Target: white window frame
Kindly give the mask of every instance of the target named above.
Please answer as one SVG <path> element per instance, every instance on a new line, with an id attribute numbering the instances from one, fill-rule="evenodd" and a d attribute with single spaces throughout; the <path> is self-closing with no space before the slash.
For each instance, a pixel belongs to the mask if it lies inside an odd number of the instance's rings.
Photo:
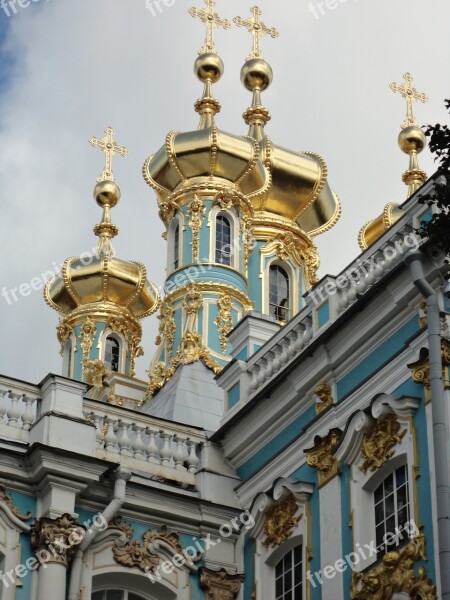
<path id="1" fill-rule="evenodd" d="M 128 346 L 123 334 L 113 331 L 108 327 L 100 336 L 98 347 L 99 351 L 99 355 L 102 361 L 106 364 L 105 358 L 106 348 L 106 341 L 108 337 L 112 337 L 116 338 L 119 343 L 119 368 L 117 373 L 124 374 L 125 372 L 126 359 L 128 351 Z"/>
<path id="2" fill-rule="evenodd" d="M 398 417 L 401 424 L 402 430 L 407 429 L 401 443 L 397 445 L 393 456 L 388 462 L 375 472 L 369 470 L 365 475 L 360 469 L 363 459 L 359 453 L 357 463 L 351 465 L 351 482 L 350 486 L 351 502 L 351 507 L 353 518 L 353 539 L 363 547 L 367 544 L 376 543 L 375 515 L 374 492 L 383 480 L 391 473 L 401 466 L 406 465 L 408 474 L 408 488 L 410 512 L 410 519 L 416 520 L 417 508 L 415 489 L 415 446 L 414 433 L 411 426 L 411 419 Z M 369 556 L 365 559 L 361 557 L 361 561 L 356 567 L 358 571 L 362 571 L 377 562 L 377 556 Z"/>
<path id="3" fill-rule="evenodd" d="M 232 210 L 224 210 L 219 206 L 215 206 L 210 213 L 208 224 L 210 228 L 210 253 L 209 260 L 211 264 L 215 264 L 227 268 L 231 268 L 236 270 L 240 270 L 241 246 L 239 232 L 240 234 L 240 224 L 237 214 Z M 230 221 L 231 230 L 232 254 L 231 265 L 225 265 L 216 262 L 216 244 L 217 218 L 220 214 L 224 216 Z"/>
<path id="4" fill-rule="evenodd" d="M 177 213 L 173 218 L 168 229 L 168 242 L 167 265 L 167 274 L 170 274 L 176 271 L 182 267 L 183 260 L 184 222 L 182 213 Z M 174 243 L 175 232 L 178 225 L 179 229 L 178 238 L 178 267 L 175 268 Z"/>
<path id="5" fill-rule="evenodd" d="M 275 258 L 267 264 L 266 271 L 266 289 L 264 290 L 265 302 L 265 306 L 266 310 L 264 312 L 268 315 L 270 315 L 270 276 L 271 268 L 277 266 L 283 269 L 288 274 L 289 288 L 289 296 L 288 300 L 289 304 L 287 322 L 295 316 L 297 307 L 294 304 L 294 295 L 293 291 L 295 282 L 295 275 L 291 267 L 288 262 L 279 260 L 278 258 Z M 281 323 L 283 321 L 276 321 Z"/>

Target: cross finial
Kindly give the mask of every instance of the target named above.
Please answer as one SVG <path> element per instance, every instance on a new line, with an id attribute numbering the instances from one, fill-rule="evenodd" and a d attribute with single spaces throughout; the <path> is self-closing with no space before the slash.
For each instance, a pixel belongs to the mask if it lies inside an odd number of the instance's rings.
<path id="1" fill-rule="evenodd" d="M 423 103 L 428 102 L 428 97 L 426 94 L 417 92 L 416 88 L 412 87 L 413 77 L 410 73 L 406 73 L 404 76 L 405 83 L 400 84 L 392 83 L 391 82 L 390 87 L 394 92 L 398 92 L 406 99 L 407 107 L 407 115 L 405 120 L 401 125 L 402 129 L 417 125 L 414 114 L 413 103 L 419 100 Z"/>
<path id="2" fill-rule="evenodd" d="M 206 9 L 202 9 L 192 8 L 188 11 L 191 16 L 200 18 L 200 19 L 206 26 L 207 32 L 204 46 L 199 52 L 199 54 L 216 53 L 216 49 L 214 39 L 214 28 L 222 27 L 226 30 L 230 29 L 231 25 L 228 20 L 220 18 L 217 12 L 215 12 L 215 6 L 216 0 L 204 0 L 207 7 Z"/>
<path id="3" fill-rule="evenodd" d="M 233 20 L 239 27 L 242 26 L 246 27 L 253 35 L 253 51 L 247 60 L 261 58 L 261 49 L 260 40 L 264 35 L 269 34 L 274 39 L 279 36 L 279 32 L 274 28 L 268 28 L 260 19 L 262 11 L 256 6 L 251 9 L 253 16 L 245 21 L 241 17 L 237 17 Z"/>
<path id="4" fill-rule="evenodd" d="M 106 136 L 102 139 L 98 139 L 95 137 L 90 138 L 89 141 L 94 147 L 99 147 L 105 154 L 105 165 L 101 176 L 97 180 L 98 182 L 107 181 L 114 181 L 114 176 L 112 170 L 112 158 L 118 154 L 124 157 L 128 155 L 128 151 L 124 146 L 120 147 L 113 139 L 115 132 L 110 126 L 105 129 Z"/>

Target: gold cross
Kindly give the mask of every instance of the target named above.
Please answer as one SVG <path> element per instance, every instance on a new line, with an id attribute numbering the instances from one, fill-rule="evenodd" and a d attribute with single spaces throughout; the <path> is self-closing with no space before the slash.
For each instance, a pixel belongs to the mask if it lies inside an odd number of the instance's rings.
<path id="1" fill-rule="evenodd" d="M 207 30 L 205 44 L 198 54 L 212 53 L 216 53 L 216 50 L 214 40 L 214 29 L 220 26 L 227 30 L 231 28 L 231 25 L 229 21 L 225 19 L 221 19 L 215 9 L 216 0 L 205 0 L 207 7 L 206 9 L 202 9 L 192 8 L 188 11 L 191 16 L 200 18 L 200 19 L 206 26 Z"/>
<path id="2" fill-rule="evenodd" d="M 413 76 L 409 73 L 407 73 L 403 76 L 406 82 L 401 84 L 391 83 L 390 87 L 394 92 L 398 92 L 406 99 L 407 107 L 407 115 L 405 120 L 400 127 L 404 129 L 408 127 L 417 125 L 414 114 L 413 107 L 413 103 L 418 100 L 424 103 L 428 102 L 428 97 L 426 94 L 417 92 L 416 88 L 412 88 Z"/>
<path id="3" fill-rule="evenodd" d="M 115 132 L 110 126 L 105 129 L 106 136 L 100 140 L 95 137 L 90 138 L 89 141 L 94 147 L 99 147 L 105 154 L 105 166 L 102 175 L 97 180 L 98 182 L 107 181 L 114 181 L 114 176 L 112 170 L 112 158 L 118 154 L 124 157 L 128 155 L 128 150 L 124 147 L 120 147 L 113 139 Z"/>
<path id="4" fill-rule="evenodd" d="M 256 6 L 251 9 L 254 17 L 244 20 L 240 17 L 235 17 L 234 22 L 239 26 L 245 26 L 253 35 L 253 50 L 251 55 L 246 60 L 256 59 L 261 57 L 261 53 L 260 40 L 264 35 L 269 34 L 274 39 L 279 36 L 279 32 L 274 28 L 267 28 L 264 23 L 261 22 L 260 18 L 262 11 Z"/>

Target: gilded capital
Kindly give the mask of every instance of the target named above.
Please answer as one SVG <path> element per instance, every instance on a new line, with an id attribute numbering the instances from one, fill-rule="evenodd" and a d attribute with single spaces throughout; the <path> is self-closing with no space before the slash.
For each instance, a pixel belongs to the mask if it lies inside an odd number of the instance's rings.
<path id="1" fill-rule="evenodd" d="M 313 448 L 305 450 L 308 465 L 317 469 L 318 473 L 318 479 L 319 487 L 321 487 L 330 481 L 334 476 L 338 474 L 339 467 L 339 463 L 337 459 L 333 454 L 340 441 L 342 433 L 339 429 L 332 429 L 324 439 L 317 436 L 316 443 Z"/>
<path id="2" fill-rule="evenodd" d="M 42 557 L 42 562 L 46 564 L 60 564 L 67 567 L 77 548 L 84 538 L 85 532 L 83 527 L 75 523 L 75 519 L 70 514 L 65 514 L 57 519 L 52 519 L 44 517 L 37 520 L 33 525 L 31 529 L 31 542 L 33 550 Z"/>
<path id="3" fill-rule="evenodd" d="M 237 597 L 240 590 L 243 579 L 243 575 L 237 574 L 231 575 L 223 569 L 219 571 L 214 571 L 205 567 L 202 567 L 200 573 L 200 586 L 206 590 L 206 600 L 235 600 Z"/>

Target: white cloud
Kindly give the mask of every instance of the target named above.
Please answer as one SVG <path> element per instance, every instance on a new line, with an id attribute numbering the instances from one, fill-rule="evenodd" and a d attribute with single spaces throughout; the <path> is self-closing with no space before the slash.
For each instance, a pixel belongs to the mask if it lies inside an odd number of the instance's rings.
<path id="1" fill-rule="evenodd" d="M 202 90 L 191 69 L 203 39 L 203 29 L 185 11 L 190 5 L 180 0 L 154 18 L 143 0 L 40 0 L 10 18 L 6 50 L 14 55 L 17 64 L 0 100 L 1 287 L 13 288 L 96 244 L 91 228 L 100 219 L 100 211 L 92 198 L 92 189 L 102 168 L 102 155 L 86 142 L 91 135 L 100 136 L 106 125 L 116 128 L 118 141 L 131 150 L 128 159 L 117 158 L 115 169 L 123 197 L 112 218 L 121 230 L 115 245 L 120 256 L 145 262 L 151 279 L 160 285 L 164 279 L 165 249 L 154 194 L 144 183 L 140 174 L 142 161 L 161 146 L 170 129 L 190 130 L 198 124 L 192 105 Z M 421 0 L 362 0 L 342 3 L 317 21 L 308 9 L 308 0 L 263 1 L 264 21 L 280 30 L 279 40 L 264 39 L 264 54 L 275 70 L 275 81 L 263 98 L 274 116 L 267 130 L 276 143 L 295 149 L 315 150 L 327 159 L 330 182 L 341 198 L 344 211 L 341 223 L 319 241 L 323 273 L 341 270 L 358 251 L 355 238 L 361 224 L 380 213 L 386 201 L 402 201 L 406 192 L 400 178 L 408 163 L 396 146 L 397 130 L 404 117 L 404 104 L 387 87 L 392 80 L 399 81 L 405 71 L 413 72 L 418 89 L 428 92 L 431 102 L 417 109 L 419 123 L 446 121 L 443 101 L 449 90 L 448 59 L 448 31 L 450 8 L 446 0 L 425 3 Z M 60 360 L 55 334 L 57 315 L 47 308 L 38 291 L 10 306 L 0 297 L 1 346 L 0 372 L 29 380 L 39 380 L 49 371 L 59 372 Z M 224 107 L 218 120 L 220 128 L 245 133 L 241 115 L 251 100 L 239 82 L 239 70 L 250 46 L 250 36 L 242 29 L 217 34 L 217 44 L 226 66 L 226 74 L 215 90 Z M 157 322 L 154 316 L 144 325 L 146 357 L 140 360 L 141 375 L 151 359 Z M 243 7 L 242 0 L 218 1 L 218 11 L 231 20 L 237 13 L 244 17 L 252 4 Z M 421 163 L 432 173 L 433 168 L 429 155 Z"/>

